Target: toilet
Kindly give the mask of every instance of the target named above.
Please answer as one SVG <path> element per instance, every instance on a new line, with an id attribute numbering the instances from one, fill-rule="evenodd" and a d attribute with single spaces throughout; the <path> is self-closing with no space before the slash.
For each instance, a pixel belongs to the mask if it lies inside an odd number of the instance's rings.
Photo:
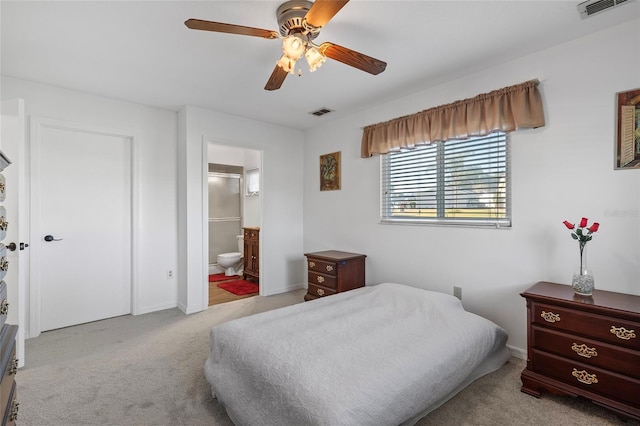
<path id="1" fill-rule="evenodd" d="M 239 252 L 234 252 L 222 253 L 217 256 L 217 262 L 220 268 L 223 268 L 225 271 L 225 276 L 230 276 L 241 275 L 243 270 L 243 249 L 244 251 L 243 235 L 237 235 L 238 248 Z"/>

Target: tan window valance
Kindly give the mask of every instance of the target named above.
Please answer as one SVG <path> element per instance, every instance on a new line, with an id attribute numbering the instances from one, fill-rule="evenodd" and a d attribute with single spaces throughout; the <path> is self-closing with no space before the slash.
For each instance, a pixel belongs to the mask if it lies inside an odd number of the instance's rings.
<path id="1" fill-rule="evenodd" d="M 419 144 L 428 144 L 433 142 L 487 135 L 495 131 L 509 132 L 522 128 L 537 128 L 545 125 L 541 96 L 537 88 L 539 80 L 532 80 L 527 82 L 497 90 L 468 99 L 432 108 L 410 115 L 393 119 L 389 121 L 364 127 L 361 149 L 361 158 L 370 157 L 374 154 L 384 154 L 404 148 L 412 148 Z"/>

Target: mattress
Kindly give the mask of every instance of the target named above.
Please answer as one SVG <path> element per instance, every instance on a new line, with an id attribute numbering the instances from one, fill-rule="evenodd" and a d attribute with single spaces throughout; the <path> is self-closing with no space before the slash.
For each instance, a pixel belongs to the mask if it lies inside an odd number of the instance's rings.
<path id="1" fill-rule="evenodd" d="M 501 367 L 510 358 L 506 346 L 507 334 L 503 329 L 486 319 L 464 310 L 459 300 L 453 296 L 394 283 L 383 283 L 230 321 L 212 328 L 210 335 L 210 353 L 205 365 L 205 374 L 213 394 L 226 409 L 233 422 L 238 425 L 411 425 L 442 404 L 474 380 Z"/>

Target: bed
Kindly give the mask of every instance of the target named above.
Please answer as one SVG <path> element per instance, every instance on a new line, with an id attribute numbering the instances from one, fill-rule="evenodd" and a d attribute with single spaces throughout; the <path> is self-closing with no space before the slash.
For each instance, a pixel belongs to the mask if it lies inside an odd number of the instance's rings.
<path id="1" fill-rule="evenodd" d="M 411 425 L 445 402 L 473 381 L 501 367 L 509 358 L 506 332 L 489 320 L 465 311 L 457 297 L 394 283 L 383 283 L 230 321 L 212 328 L 210 353 L 205 364 L 205 374 L 213 395 L 225 408 L 235 425 Z"/>

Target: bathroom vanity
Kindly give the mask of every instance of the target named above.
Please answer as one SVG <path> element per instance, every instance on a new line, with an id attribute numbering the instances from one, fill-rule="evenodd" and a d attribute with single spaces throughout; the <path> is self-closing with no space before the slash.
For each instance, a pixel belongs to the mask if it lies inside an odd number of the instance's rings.
<path id="1" fill-rule="evenodd" d="M 259 235 L 260 227 L 243 227 L 244 251 L 243 279 L 251 278 L 257 282 L 259 281 Z"/>

